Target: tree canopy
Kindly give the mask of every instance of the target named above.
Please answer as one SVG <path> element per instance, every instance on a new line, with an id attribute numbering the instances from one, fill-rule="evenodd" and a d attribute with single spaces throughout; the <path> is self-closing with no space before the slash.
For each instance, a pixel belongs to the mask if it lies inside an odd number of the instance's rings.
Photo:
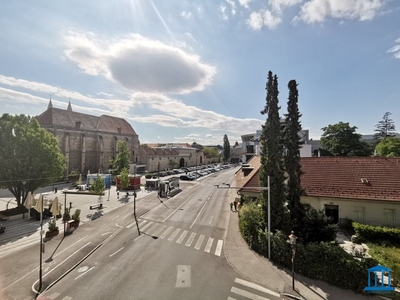
<path id="1" fill-rule="evenodd" d="M 218 150 L 216 148 L 212 147 L 204 147 L 203 150 L 204 155 L 209 158 L 215 158 L 219 156 Z"/>
<path id="2" fill-rule="evenodd" d="M 229 161 L 230 157 L 230 144 L 227 135 L 225 134 L 223 138 L 223 158 L 224 162 L 225 162 Z"/>
<path id="3" fill-rule="evenodd" d="M 105 183 L 103 178 L 98 174 L 97 175 L 96 180 L 94 182 L 91 186 L 90 189 L 90 193 L 103 194 L 105 190 Z"/>
<path id="4" fill-rule="evenodd" d="M 389 157 L 400 157 L 400 138 L 392 137 L 387 137 L 380 141 L 376 147 L 377 154 L 378 156 Z"/>
<path id="5" fill-rule="evenodd" d="M 328 151 L 334 156 L 368 156 L 372 154 L 372 150 L 370 146 L 365 142 L 361 140 L 361 134 L 356 133 L 357 126 L 350 127 L 349 123 L 339 122 L 339 123 L 327 126 L 322 128 L 323 132 L 322 136 L 320 141 L 323 148 Z"/>
<path id="6" fill-rule="evenodd" d="M 112 162 L 114 175 L 116 175 L 120 174 L 122 169 L 126 167 L 129 171 L 130 158 L 130 154 L 127 148 L 126 142 L 122 141 L 118 141 L 118 154 L 115 160 Z"/>
<path id="7" fill-rule="evenodd" d="M 376 127 L 374 137 L 375 140 L 379 141 L 385 138 L 390 137 L 394 137 L 396 133 L 395 131 L 395 127 L 394 122 L 389 116 L 392 114 L 390 112 L 386 112 L 383 117 L 381 121 L 377 122 L 379 123 L 374 126 Z"/>
<path id="8" fill-rule="evenodd" d="M 129 170 L 127 168 L 123 168 L 120 173 L 119 177 L 121 182 L 121 187 L 123 190 L 127 190 L 129 186 L 130 182 L 129 177 Z"/>
<path id="9" fill-rule="evenodd" d="M 58 147 L 57 140 L 52 134 L 41 127 L 36 118 L 24 115 L 18 115 L 12 116 L 4 113 L 0 120 L 0 185 L 8 189 L 15 197 L 18 205 L 23 204 L 29 191 L 33 193 L 38 188 L 49 184 L 62 178 L 65 170 L 65 158 L 60 152 Z"/>

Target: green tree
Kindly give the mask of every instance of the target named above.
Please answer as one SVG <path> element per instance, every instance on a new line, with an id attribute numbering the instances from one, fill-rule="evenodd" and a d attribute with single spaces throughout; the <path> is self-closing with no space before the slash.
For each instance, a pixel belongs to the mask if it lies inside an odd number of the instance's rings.
<path id="1" fill-rule="evenodd" d="M 171 169 L 172 169 L 178 164 L 177 160 L 173 159 L 169 159 L 169 162 L 168 162 Z"/>
<path id="2" fill-rule="evenodd" d="M 225 162 L 229 161 L 230 157 L 230 144 L 227 135 L 225 134 L 223 138 L 223 158 L 224 162 Z"/>
<path id="3" fill-rule="evenodd" d="M 377 153 L 378 156 L 389 157 L 400 157 L 400 138 L 392 137 L 387 137 L 385 138 L 379 142 L 375 149 L 376 149 Z"/>
<path id="4" fill-rule="evenodd" d="M 215 158 L 219 156 L 218 150 L 216 148 L 210 147 L 204 147 L 203 150 L 204 155 L 209 158 Z"/>
<path id="5" fill-rule="evenodd" d="M 126 167 L 129 171 L 130 158 L 130 154 L 127 148 L 126 142 L 122 141 L 118 141 L 118 154 L 116 159 L 112 162 L 114 175 L 116 175 L 120 174 L 122 169 Z"/>
<path id="6" fill-rule="evenodd" d="M 356 133 L 357 126 L 350 127 L 349 123 L 339 122 L 339 123 L 322 128 L 323 132 L 324 131 L 321 137 L 321 146 L 325 149 L 329 151 L 334 156 L 368 156 L 372 154 L 372 150 L 370 146 L 365 142 L 361 140 L 361 135 Z"/>
<path id="7" fill-rule="evenodd" d="M 195 142 L 193 142 L 191 146 L 192 148 L 196 148 L 198 151 L 202 151 L 203 150 L 203 146 Z"/>
<path id="8" fill-rule="evenodd" d="M 129 170 L 127 168 L 123 168 L 120 173 L 119 177 L 121 182 L 121 186 L 123 190 L 127 190 L 129 186 L 130 182 L 129 177 Z"/>
<path id="9" fill-rule="evenodd" d="M 261 187 L 267 187 L 268 176 L 270 176 L 271 216 L 271 232 L 277 229 L 281 229 L 284 224 L 284 208 L 286 200 L 285 197 L 283 156 L 282 158 L 283 151 L 282 136 L 278 102 L 278 82 L 277 75 L 273 76 L 271 71 L 268 72 L 268 81 L 266 85 L 267 94 L 266 97 L 266 104 L 264 108 L 261 112 L 262 115 L 267 114 L 266 124 L 262 126 L 262 131 L 260 139 L 261 145 L 261 165 L 259 173 L 259 181 Z M 261 195 L 265 224 L 268 220 L 268 191 L 262 191 Z"/>
<path id="10" fill-rule="evenodd" d="M 289 91 L 288 104 L 287 108 L 288 112 L 285 116 L 284 139 L 284 145 L 286 150 L 285 161 L 285 168 L 288 176 L 287 191 L 287 202 L 291 217 L 291 222 L 294 227 L 293 229 L 297 232 L 302 226 L 301 222 L 303 217 L 302 206 L 300 200 L 303 190 L 301 186 L 301 177 L 302 173 L 300 161 L 300 150 L 303 144 L 298 133 L 302 130 L 300 119 L 301 115 L 298 106 L 298 92 L 296 80 L 291 80 L 288 84 Z"/>
<path id="11" fill-rule="evenodd" d="M 391 113 L 390 112 L 386 112 L 383 117 L 382 120 L 378 122 L 379 123 L 374 126 L 376 127 L 375 131 L 374 138 L 377 142 L 388 137 L 393 137 L 396 135 L 394 122 L 390 117 Z"/>
<path id="12" fill-rule="evenodd" d="M 30 116 L 20 115 L 12 116 L 8 114 L 4 114 L 0 119 L 0 179 L 1 185 L 9 190 L 15 197 L 18 205 L 22 205 L 26 198 L 28 192 L 33 192 L 38 188 L 49 184 L 62 177 L 65 170 L 65 158 L 60 152 L 58 147 L 57 140 L 52 134 L 41 127 L 36 118 Z"/>
<path id="13" fill-rule="evenodd" d="M 91 186 L 90 191 L 91 193 L 102 194 L 104 193 L 105 189 L 105 183 L 103 178 L 98 174 L 97 175 L 96 180 L 94 182 Z"/>

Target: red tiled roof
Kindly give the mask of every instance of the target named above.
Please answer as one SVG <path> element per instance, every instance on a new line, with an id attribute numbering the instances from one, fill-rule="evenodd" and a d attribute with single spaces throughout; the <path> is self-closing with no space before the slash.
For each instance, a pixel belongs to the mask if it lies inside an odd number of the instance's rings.
<path id="1" fill-rule="evenodd" d="M 306 196 L 318 196 L 359 199 L 400 201 L 400 158 L 362 157 L 307 157 L 301 158 L 302 170 L 304 173 L 301 178 L 301 185 L 303 188 Z M 238 186 L 253 187 L 259 187 L 258 176 L 259 164 L 256 171 L 252 172 L 246 180 L 237 181 Z M 257 192 L 257 190 L 246 189 L 245 192 Z M 255 157 L 251 159 L 255 162 Z M 240 169 L 237 174 L 241 173 Z"/>
<path id="2" fill-rule="evenodd" d="M 301 184 L 307 196 L 324 196 L 346 198 L 382 200 L 400 200 L 400 158 L 364 157 L 310 157 L 308 158 L 301 158 L 302 169 L 304 173 L 301 179 Z"/>
<path id="3" fill-rule="evenodd" d="M 260 158 L 259 156 L 254 156 L 235 173 L 236 179 L 236 185 L 239 187 L 246 187 L 246 189 L 241 189 L 238 191 L 255 192 L 259 192 L 259 190 L 258 189 L 252 190 L 247 188 L 252 187 L 259 187 L 258 175 L 258 171 L 261 165 Z M 247 168 L 246 165 L 250 165 Z"/>

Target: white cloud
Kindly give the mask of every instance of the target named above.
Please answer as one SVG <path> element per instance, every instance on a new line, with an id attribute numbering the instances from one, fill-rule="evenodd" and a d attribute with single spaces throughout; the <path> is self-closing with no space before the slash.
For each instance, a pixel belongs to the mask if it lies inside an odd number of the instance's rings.
<path id="1" fill-rule="evenodd" d="M 239 4 L 244 7 L 247 8 L 248 8 L 248 4 L 252 1 L 250 0 L 239 0 Z"/>
<path id="2" fill-rule="evenodd" d="M 184 18 L 188 19 L 189 18 L 190 18 L 192 14 L 191 13 L 190 11 L 185 12 L 187 11 L 182 11 L 180 15 Z"/>
<path id="3" fill-rule="evenodd" d="M 221 14 L 222 19 L 224 20 L 228 20 L 228 15 L 226 13 L 226 8 L 228 8 L 224 5 L 221 5 L 219 8 L 219 10 Z"/>
<path id="4" fill-rule="evenodd" d="M 236 14 L 236 3 L 232 0 L 226 0 L 227 3 L 230 4 L 231 8 L 231 14 L 234 15 Z"/>
<path id="5" fill-rule="evenodd" d="M 257 30 L 261 29 L 263 25 L 264 26 L 268 27 L 270 29 L 275 29 L 282 21 L 280 17 L 276 15 L 273 15 L 271 11 L 262 9 L 257 12 L 252 12 L 247 21 L 247 23 L 252 29 Z"/>
<path id="6" fill-rule="evenodd" d="M 285 8 L 293 6 L 302 2 L 304 1 L 302 0 L 269 0 L 269 4 L 272 6 L 273 10 L 279 13 Z"/>
<path id="7" fill-rule="evenodd" d="M 386 0 L 312 0 L 305 3 L 301 8 L 299 15 L 300 19 L 307 23 L 322 22 L 328 17 L 350 19 L 358 19 L 361 21 L 373 19 L 378 12 L 383 6 Z"/>
<path id="8" fill-rule="evenodd" d="M 210 138 L 214 136 L 211 134 L 206 134 L 205 136 L 206 138 Z"/>
<path id="9" fill-rule="evenodd" d="M 216 68 L 201 62 L 199 56 L 186 53 L 180 49 L 154 40 L 147 39 L 137 34 L 133 34 L 126 38 L 116 41 L 104 39 L 91 33 L 70 32 L 65 38 L 67 49 L 64 53 L 68 59 L 76 64 L 86 73 L 92 75 L 101 75 L 131 91 L 167 93 L 174 93 L 181 94 L 204 90 L 205 86 L 210 84 L 216 72 Z"/>
<path id="10" fill-rule="evenodd" d="M 393 56 L 398 59 L 400 59 L 400 38 L 399 38 L 394 42 L 398 44 L 394 46 L 387 51 L 389 53 L 393 53 Z"/>

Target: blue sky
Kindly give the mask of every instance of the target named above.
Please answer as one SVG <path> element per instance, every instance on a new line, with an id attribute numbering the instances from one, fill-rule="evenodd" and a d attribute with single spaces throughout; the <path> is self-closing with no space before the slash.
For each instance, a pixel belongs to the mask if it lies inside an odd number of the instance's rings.
<path id="1" fill-rule="evenodd" d="M 205 145 L 223 143 L 223 135 L 227 134 L 231 144 L 240 140 L 241 135 L 255 132 L 266 120 L 260 113 L 265 104 L 265 87 L 268 70 L 278 75 L 281 115 L 287 112 L 288 80 L 295 79 L 299 85 L 299 105 L 303 129 L 309 129 L 311 138 L 320 138 L 322 127 L 342 121 L 358 127 L 357 133 L 372 134 L 375 126 L 387 110 L 400 131 L 400 2 L 393 0 L 224 0 L 178 1 L 140 0 L 30 1 L 3 1 L 0 13 L 0 113 L 37 115 L 46 110 L 50 95 L 54 106 L 66 109 L 69 100 L 74 111 L 96 115 L 106 114 L 126 118 L 138 134 L 141 143 L 194 142 Z"/>

